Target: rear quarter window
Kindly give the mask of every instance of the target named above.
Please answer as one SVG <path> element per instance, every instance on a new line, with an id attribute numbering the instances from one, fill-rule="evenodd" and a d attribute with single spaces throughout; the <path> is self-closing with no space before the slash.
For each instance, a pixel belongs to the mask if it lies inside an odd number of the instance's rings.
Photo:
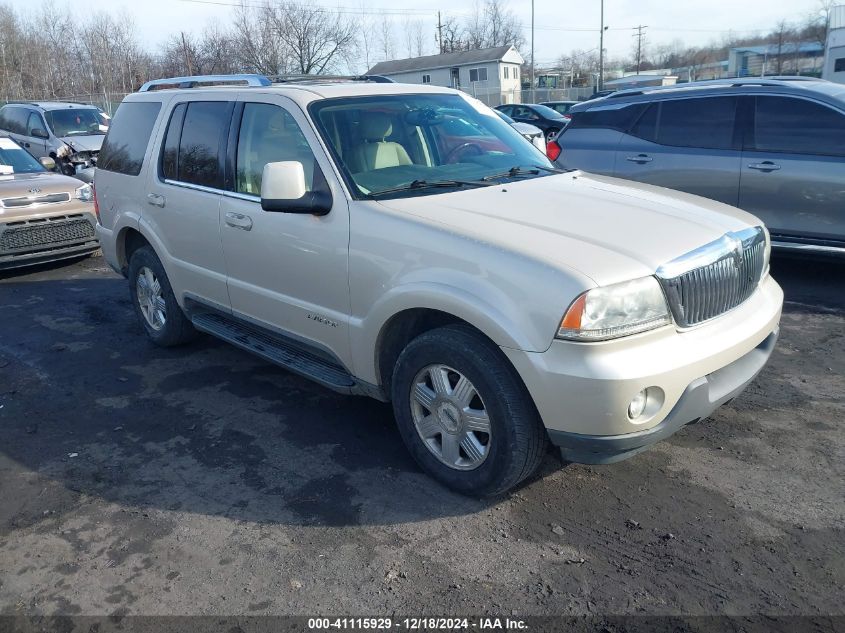
<path id="1" fill-rule="evenodd" d="M 98 169 L 137 177 L 142 168 L 144 158 L 157 117 L 162 105 L 157 102 L 130 102 L 123 104 L 118 108 L 102 146 L 97 165 Z"/>

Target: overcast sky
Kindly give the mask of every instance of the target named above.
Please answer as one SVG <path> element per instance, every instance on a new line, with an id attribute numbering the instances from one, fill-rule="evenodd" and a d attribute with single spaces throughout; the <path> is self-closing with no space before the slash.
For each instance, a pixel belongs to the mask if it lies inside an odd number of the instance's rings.
<path id="1" fill-rule="evenodd" d="M 731 30 L 739 34 L 770 30 L 781 18 L 794 23 L 819 12 L 819 0 L 605 0 L 605 24 L 609 26 L 605 42 L 609 58 L 629 56 L 633 41 L 631 28 L 640 24 L 647 25 L 647 41 L 651 44 L 666 43 L 678 38 L 688 45 L 706 44 Z M 83 7 L 86 12 L 125 10 L 134 17 L 140 40 L 153 51 L 170 35 L 182 30 L 199 32 L 209 19 L 225 24 L 238 0 L 83 0 L 68 4 L 77 16 Z M 549 63 L 574 49 L 598 49 L 599 0 L 535 0 L 535 45 L 538 64 Z M 401 40 L 401 25 L 405 19 L 422 19 L 431 33 L 431 53 L 435 52 L 434 32 L 438 10 L 455 15 L 464 15 L 472 11 L 475 0 L 309 0 L 309 4 L 346 10 L 364 5 L 376 20 L 388 13 L 395 24 L 396 44 L 399 58 L 407 55 Z M 531 5 L 530 0 L 510 0 L 509 6 L 522 19 L 528 44 L 523 54 L 527 56 L 530 43 Z M 21 11 L 27 11 L 36 6 L 40 0 L 1 0 Z M 258 4 L 258 0 L 244 0 L 249 4 Z"/>

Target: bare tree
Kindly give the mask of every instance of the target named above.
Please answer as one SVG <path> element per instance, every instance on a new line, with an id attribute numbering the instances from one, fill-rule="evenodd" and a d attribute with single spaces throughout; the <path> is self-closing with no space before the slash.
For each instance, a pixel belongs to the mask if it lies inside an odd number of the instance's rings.
<path id="1" fill-rule="evenodd" d="M 422 20 L 418 19 L 406 19 L 403 24 L 404 37 L 406 46 L 407 57 L 419 57 L 426 54 L 425 26 Z"/>
<path id="2" fill-rule="evenodd" d="M 391 60 L 396 58 L 396 53 L 393 28 L 393 24 L 387 16 L 383 16 L 379 26 L 379 30 L 378 34 L 380 47 L 383 60 Z"/>

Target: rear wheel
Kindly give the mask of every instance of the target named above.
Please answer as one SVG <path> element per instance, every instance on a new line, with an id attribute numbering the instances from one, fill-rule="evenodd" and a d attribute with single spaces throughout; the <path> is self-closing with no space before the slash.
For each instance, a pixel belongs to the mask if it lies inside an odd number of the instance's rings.
<path id="1" fill-rule="evenodd" d="M 150 339 L 158 345 L 166 347 L 182 344 L 193 340 L 197 334 L 193 327 L 179 306 L 161 262 L 151 247 L 145 246 L 136 250 L 131 256 L 128 269 L 128 274 L 131 296 L 134 308 L 141 324 Z"/>
<path id="2" fill-rule="evenodd" d="M 478 332 L 466 326 L 449 326 L 428 332 L 413 340 L 400 355 L 395 368 L 392 386 L 392 400 L 399 430 L 408 449 L 423 469 L 446 486 L 464 494 L 484 496 L 504 493 L 532 474 L 541 462 L 546 448 L 546 433 L 528 393 L 513 369 L 495 345 Z"/>

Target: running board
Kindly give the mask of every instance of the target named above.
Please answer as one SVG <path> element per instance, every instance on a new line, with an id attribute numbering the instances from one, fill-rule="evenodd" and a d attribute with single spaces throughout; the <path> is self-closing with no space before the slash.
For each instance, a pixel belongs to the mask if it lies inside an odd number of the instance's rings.
<path id="1" fill-rule="evenodd" d="M 357 393 L 355 379 L 340 365 L 307 350 L 303 347 L 278 335 L 274 335 L 260 328 L 217 313 L 202 312 L 191 315 L 191 320 L 195 328 L 212 335 L 268 361 L 339 392 L 348 394 Z"/>

